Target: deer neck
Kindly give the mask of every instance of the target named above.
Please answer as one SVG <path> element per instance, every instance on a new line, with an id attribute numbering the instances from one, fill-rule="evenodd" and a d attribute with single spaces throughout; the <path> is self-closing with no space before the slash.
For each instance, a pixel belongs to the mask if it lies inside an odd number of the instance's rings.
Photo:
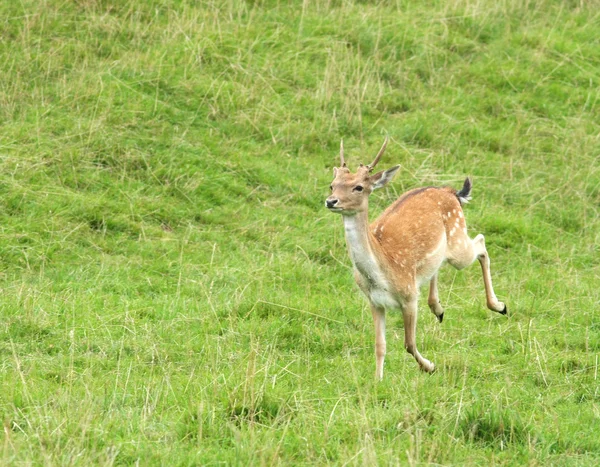
<path id="1" fill-rule="evenodd" d="M 375 240 L 369 229 L 368 218 L 368 213 L 365 211 L 352 216 L 343 216 L 346 239 L 350 257 L 355 268 L 365 279 L 371 287 L 386 288 L 386 281 L 379 262 L 377 254 L 374 250 L 377 248 Z"/>

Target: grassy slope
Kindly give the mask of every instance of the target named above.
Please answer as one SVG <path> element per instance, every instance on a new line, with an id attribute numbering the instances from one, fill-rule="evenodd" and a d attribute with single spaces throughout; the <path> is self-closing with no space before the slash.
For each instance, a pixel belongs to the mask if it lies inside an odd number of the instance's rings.
<path id="1" fill-rule="evenodd" d="M 62 464 L 199 463 L 428 463 L 597 463 L 600 458 L 600 395 L 597 378 L 600 343 L 598 244 L 600 195 L 599 138 L 600 16 L 581 2 L 455 1 L 410 2 L 284 1 L 179 3 L 78 1 L 4 2 L 0 8 L 0 194 L 0 366 L 0 415 L 4 424 L 1 462 Z M 486 311 L 479 269 L 442 270 L 440 292 L 447 314 L 440 327 L 423 302 L 418 334 L 420 351 L 439 366 L 434 376 L 423 375 L 403 349 L 400 317 L 389 315 L 386 378 L 375 385 L 371 316 L 352 283 L 340 219 L 322 208 L 341 136 L 353 163 L 372 157 L 386 132 L 393 138 L 382 166 L 402 162 L 403 171 L 386 192 L 372 196 L 373 216 L 405 189 L 426 184 L 459 184 L 466 173 L 475 176 L 474 199 L 467 212 L 471 233 L 486 233 L 498 296 L 510 305 L 509 319 Z"/>

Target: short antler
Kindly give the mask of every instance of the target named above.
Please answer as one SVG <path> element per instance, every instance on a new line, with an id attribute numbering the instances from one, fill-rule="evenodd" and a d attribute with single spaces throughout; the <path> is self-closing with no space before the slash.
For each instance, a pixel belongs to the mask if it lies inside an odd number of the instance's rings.
<path id="1" fill-rule="evenodd" d="M 346 164 L 344 158 L 344 154 L 343 139 L 341 139 L 340 147 L 340 151 L 341 167 L 346 167 Z"/>
<path id="2" fill-rule="evenodd" d="M 371 164 L 367 165 L 369 172 L 373 170 L 373 169 L 379 161 L 381 157 L 385 151 L 386 148 L 389 140 L 388 136 L 386 136 L 385 140 L 382 146 L 373 162 Z"/>

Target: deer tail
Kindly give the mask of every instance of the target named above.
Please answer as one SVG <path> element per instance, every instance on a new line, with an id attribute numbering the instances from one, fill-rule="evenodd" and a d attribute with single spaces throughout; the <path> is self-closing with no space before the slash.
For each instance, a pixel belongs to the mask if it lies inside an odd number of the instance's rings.
<path id="1" fill-rule="evenodd" d="M 461 205 L 463 205 L 467 203 L 471 200 L 471 196 L 472 182 L 470 177 L 467 177 L 464 182 L 462 189 L 456 193 L 456 195 Z"/>

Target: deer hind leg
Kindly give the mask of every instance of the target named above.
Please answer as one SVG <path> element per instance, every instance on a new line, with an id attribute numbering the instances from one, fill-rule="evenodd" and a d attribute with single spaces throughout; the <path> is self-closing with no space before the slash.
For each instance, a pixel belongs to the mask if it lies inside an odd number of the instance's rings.
<path id="1" fill-rule="evenodd" d="M 416 347 L 416 335 L 417 313 L 418 310 L 416 297 L 415 299 L 406 304 L 403 310 L 403 315 L 405 334 L 405 348 L 407 352 L 414 356 L 420 367 L 420 369 L 431 374 L 435 369 L 435 365 L 433 363 L 421 356 Z"/>
<path id="2" fill-rule="evenodd" d="M 485 246 L 485 239 L 482 234 L 478 234 L 473 240 L 472 243 L 475 249 L 476 254 L 481 266 L 483 275 L 486 297 L 487 306 L 490 310 L 498 312 L 502 314 L 507 314 L 507 308 L 505 304 L 497 299 L 493 289 L 490 268 L 490 258 Z"/>
<path id="3" fill-rule="evenodd" d="M 444 311 L 439 301 L 438 288 L 437 289 L 438 272 L 431 279 L 428 300 L 428 304 L 432 312 L 437 318 L 440 323 L 443 321 Z"/>
<path id="4" fill-rule="evenodd" d="M 472 241 L 466 234 L 464 238 L 457 241 L 451 250 L 451 254 L 448 260 L 451 265 L 458 269 L 462 269 L 471 264 L 477 259 L 480 263 L 482 270 L 486 295 L 486 302 L 489 309 L 503 314 L 507 313 L 506 305 L 498 300 L 493 289 L 490 268 L 490 260 L 489 255 L 485 246 L 485 239 L 482 234 L 478 234 Z"/>
<path id="5" fill-rule="evenodd" d="M 385 325 L 385 309 L 381 307 L 377 307 L 371 303 L 371 309 L 374 321 L 375 335 L 375 344 L 376 366 L 376 371 L 375 378 L 380 381 L 383 379 L 383 369 L 386 350 Z"/>

